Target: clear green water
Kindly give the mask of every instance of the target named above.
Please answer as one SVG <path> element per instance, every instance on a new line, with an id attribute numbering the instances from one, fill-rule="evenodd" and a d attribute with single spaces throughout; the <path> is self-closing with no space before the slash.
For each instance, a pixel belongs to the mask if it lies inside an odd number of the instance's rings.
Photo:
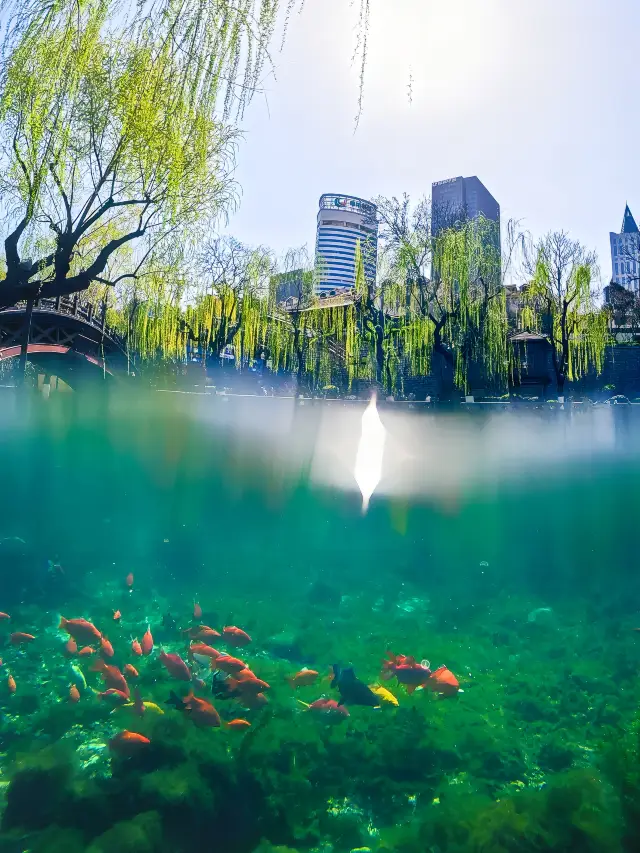
<path id="1" fill-rule="evenodd" d="M 0 764 L 3 813 L 0 850 L 182 851 L 204 842 L 204 849 L 248 853 L 258 849 L 432 851 L 637 850 L 640 788 L 634 721 L 640 695 L 637 676 L 640 647 L 640 592 L 637 572 L 638 446 L 636 410 L 429 415 L 396 409 L 381 412 L 388 431 L 382 481 L 366 516 L 352 475 L 362 407 L 160 394 L 20 400 L 6 393 L 0 416 L 0 610 L 12 615 L 0 630 L 32 632 L 37 639 L 23 648 L 6 644 L 0 676 Z M 165 704 L 172 689 L 185 696 L 188 686 L 172 679 L 159 660 L 159 647 L 190 660 L 183 630 L 193 623 L 194 600 L 211 628 L 237 624 L 253 637 L 241 656 L 269 686 L 269 704 L 256 710 L 212 695 L 210 673 L 195 692 L 214 703 L 224 722 L 240 716 L 252 724 L 245 730 L 199 728 L 187 713 Z M 113 644 L 115 665 L 136 664 L 141 697 L 165 710 L 137 717 L 127 709 L 112 710 L 95 692 L 104 688 L 89 659 L 66 658 L 59 617 L 91 619 Z M 304 707 L 321 696 L 339 699 L 326 676 L 332 663 L 350 666 L 366 684 L 383 683 L 398 699 L 398 707 L 349 707 L 350 715 L 333 724 Z M 447 665 L 464 691 L 449 700 L 378 679 L 386 650 Z M 150 747 L 128 758 L 104 746 L 123 728 L 146 735 Z M 149 623 L 157 648 L 140 660 L 130 652 L 131 637 L 141 637 Z M 293 690 L 286 679 L 305 666 L 319 671 L 317 684 Z M 78 703 L 68 701 L 72 662 L 88 681 Z M 9 671 L 17 681 L 14 695 L 6 687 Z M 130 593 L 124 580 L 130 571 L 136 580 Z"/>

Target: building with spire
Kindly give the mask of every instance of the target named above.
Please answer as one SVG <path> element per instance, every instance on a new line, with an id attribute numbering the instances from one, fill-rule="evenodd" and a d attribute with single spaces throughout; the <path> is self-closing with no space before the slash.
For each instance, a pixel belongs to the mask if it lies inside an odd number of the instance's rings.
<path id="1" fill-rule="evenodd" d="M 627 203 L 624 213 L 621 232 L 619 233 L 610 232 L 611 255 L 612 261 L 612 282 L 638 294 L 640 278 L 640 231 Z"/>

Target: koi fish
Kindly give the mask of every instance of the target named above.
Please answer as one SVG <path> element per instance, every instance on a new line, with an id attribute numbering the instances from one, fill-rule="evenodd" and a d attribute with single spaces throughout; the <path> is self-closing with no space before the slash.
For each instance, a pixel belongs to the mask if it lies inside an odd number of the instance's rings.
<path id="1" fill-rule="evenodd" d="M 60 630 L 64 630 L 77 641 L 86 643 L 99 642 L 101 638 L 101 632 L 90 622 L 82 618 L 68 620 L 61 616 L 59 627 Z"/>
<path id="2" fill-rule="evenodd" d="M 9 639 L 11 644 L 15 646 L 25 645 L 31 643 L 36 639 L 34 635 L 22 632 L 15 632 L 10 635 Z"/>
<path id="3" fill-rule="evenodd" d="M 287 680 L 292 688 L 307 686 L 314 684 L 319 676 L 318 672 L 314 670 L 304 668 L 292 676 L 287 678 Z"/>
<path id="4" fill-rule="evenodd" d="M 139 642 L 136 637 L 136 639 L 132 639 L 131 644 L 131 649 L 134 655 L 139 656 L 143 654 L 141 646 Z"/>
<path id="5" fill-rule="evenodd" d="M 376 684 L 369 685 L 370 690 L 380 699 L 383 705 L 388 704 L 396 707 L 400 704 L 397 699 L 388 689 Z"/>
<path id="6" fill-rule="evenodd" d="M 160 655 L 160 659 L 168 672 L 172 677 L 180 680 L 189 682 L 191 679 L 191 673 L 186 664 L 179 655 L 171 653 L 166 653 L 162 649 Z"/>
<path id="7" fill-rule="evenodd" d="M 108 741 L 108 746 L 109 750 L 123 757 L 127 757 L 137 753 L 148 746 L 151 742 L 149 739 L 138 733 L 124 730 Z"/>
<path id="8" fill-rule="evenodd" d="M 251 637 L 243 630 L 235 626 L 227 626 L 223 628 L 222 636 L 228 644 L 238 648 L 248 645 L 252 642 Z"/>
<path id="9" fill-rule="evenodd" d="M 149 655 L 153 649 L 154 646 L 153 637 L 151 633 L 149 624 L 145 633 L 143 637 L 141 645 L 142 653 L 145 655 Z"/>

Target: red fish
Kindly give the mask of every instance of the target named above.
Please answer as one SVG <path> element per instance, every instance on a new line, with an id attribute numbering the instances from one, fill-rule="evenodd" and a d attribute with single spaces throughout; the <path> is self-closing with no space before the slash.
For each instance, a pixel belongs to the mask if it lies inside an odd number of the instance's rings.
<path id="1" fill-rule="evenodd" d="M 269 684 L 261 680 L 249 669 L 244 669 L 238 673 L 233 677 L 229 678 L 229 688 L 233 691 L 237 691 L 243 698 L 251 695 L 255 695 L 265 690 L 271 688 Z"/>
<path id="2" fill-rule="evenodd" d="M 176 679 L 189 682 L 191 679 L 191 673 L 186 664 L 179 655 L 171 653 L 166 653 L 162 649 L 160 655 L 160 659 L 170 675 Z"/>
<path id="3" fill-rule="evenodd" d="M 248 645 L 252 642 L 251 637 L 241 629 L 235 626 L 227 626 L 223 628 L 223 637 L 228 644 L 238 648 Z"/>
<path id="4" fill-rule="evenodd" d="M 138 656 L 142 656 L 142 648 L 137 638 L 132 640 L 131 645 L 131 649 L 134 655 Z"/>
<path id="5" fill-rule="evenodd" d="M 444 697 L 450 697 L 456 695 L 460 688 L 459 682 L 452 672 L 444 666 L 440 666 L 432 673 L 427 683 L 427 687 L 436 693 Z"/>
<path id="6" fill-rule="evenodd" d="M 88 657 L 95 654 L 95 649 L 89 646 L 86 646 L 78 651 L 78 657 Z"/>
<path id="7" fill-rule="evenodd" d="M 76 685 L 72 683 L 69 690 L 69 701 L 74 704 L 80 701 L 80 693 Z"/>
<path id="8" fill-rule="evenodd" d="M 124 757 L 130 756 L 139 752 L 150 744 L 150 740 L 139 733 L 124 730 L 108 741 L 108 748 L 113 752 Z"/>
<path id="9" fill-rule="evenodd" d="M 130 572 L 126 577 L 125 582 L 127 587 L 131 590 L 133 586 L 134 582 L 134 577 L 133 573 Z"/>
<path id="10" fill-rule="evenodd" d="M 147 626 L 147 630 L 143 636 L 141 647 L 143 655 L 149 655 L 153 649 L 154 645 L 153 638 L 149 626 Z"/>
<path id="11" fill-rule="evenodd" d="M 59 629 L 64 630 L 77 641 L 86 643 L 99 642 L 101 637 L 100 631 L 90 622 L 81 618 L 68 620 L 61 616 Z"/>
<path id="12" fill-rule="evenodd" d="M 192 643 L 189 648 L 189 655 L 198 655 L 209 658 L 213 661 L 222 656 L 222 653 L 210 646 L 204 643 Z"/>
<path id="13" fill-rule="evenodd" d="M 104 635 L 100 640 L 101 650 L 100 648 L 101 653 L 104 658 L 112 658 L 114 655 L 114 651 L 112 645 Z"/>
<path id="14" fill-rule="evenodd" d="M 65 655 L 69 657 L 74 656 L 78 650 L 76 642 L 71 636 L 64 647 Z"/>
<path id="15" fill-rule="evenodd" d="M 34 635 L 22 632 L 14 632 L 9 637 L 11 644 L 15 646 L 24 645 L 32 642 L 36 639 Z"/>
<path id="16" fill-rule="evenodd" d="M 105 691 L 97 694 L 98 698 L 109 703 L 114 706 L 120 706 L 126 704 L 129 700 L 129 696 L 122 691 L 114 688 L 110 688 Z"/>
<path id="17" fill-rule="evenodd" d="M 112 688 L 123 693 L 129 698 L 130 691 L 125 678 L 116 666 L 110 665 L 101 659 L 97 659 L 92 665 L 90 669 L 94 672 L 98 672 L 103 676 L 104 682 L 107 688 Z"/>
<path id="18" fill-rule="evenodd" d="M 389 651 L 387 651 L 387 658 L 382 660 L 382 667 L 381 678 L 385 680 L 393 679 L 395 667 L 402 665 L 407 661 L 407 656 L 401 655 L 396 655 Z"/>
<path id="19" fill-rule="evenodd" d="M 133 665 L 128 662 L 125 666 L 123 671 L 124 675 L 134 678 L 138 678 L 139 674 Z"/>
<path id="20" fill-rule="evenodd" d="M 311 712 L 324 715 L 337 720 L 346 719 L 349 715 L 349 710 L 343 705 L 339 705 L 337 701 L 333 699 L 320 698 L 311 703 L 308 708 Z"/>
<path id="21" fill-rule="evenodd" d="M 251 727 L 251 723 L 246 720 L 238 718 L 230 721 L 225 724 L 225 728 L 233 730 L 242 730 Z"/>
<path id="22" fill-rule="evenodd" d="M 0 612 L 0 621 L 7 621 L 11 619 L 10 615 L 4 612 Z"/>
<path id="23" fill-rule="evenodd" d="M 122 615 L 119 609 L 113 612 L 113 620 L 117 622 L 121 620 Z"/>
<path id="24" fill-rule="evenodd" d="M 395 675 L 399 683 L 405 685 L 409 694 L 413 693 L 417 687 L 426 685 L 431 675 L 431 670 L 426 666 L 417 663 L 413 657 L 400 655 L 398 656 L 391 656 L 389 660 L 383 662 L 383 674 L 391 673 L 386 677 L 392 677 Z"/>
<path id="25" fill-rule="evenodd" d="M 205 641 L 218 638 L 221 636 L 219 632 L 205 625 L 199 625 L 201 626 L 192 627 L 182 632 L 188 634 L 189 638 L 194 641 Z"/>
<path id="26" fill-rule="evenodd" d="M 197 726 L 204 727 L 220 727 L 221 721 L 219 714 L 213 705 L 206 700 L 194 696 L 192 691 L 184 701 L 190 717 Z"/>
<path id="27" fill-rule="evenodd" d="M 15 680 L 12 674 L 9 674 L 7 680 L 7 686 L 9 694 L 15 694 L 17 688 Z"/>
<path id="28" fill-rule="evenodd" d="M 219 655 L 216 659 L 212 659 L 211 665 L 212 669 L 219 669 L 228 674 L 234 674 L 246 668 L 245 662 L 239 659 L 229 655 Z"/>
<path id="29" fill-rule="evenodd" d="M 196 620 L 200 620 L 202 617 L 202 609 L 201 607 L 198 603 L 194 602 L 193 613 L 193 618 Z"/>

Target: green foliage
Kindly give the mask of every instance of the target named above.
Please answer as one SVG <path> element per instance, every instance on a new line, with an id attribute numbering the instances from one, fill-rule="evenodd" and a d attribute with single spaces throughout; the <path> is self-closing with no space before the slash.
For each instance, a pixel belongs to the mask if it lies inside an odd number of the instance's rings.
<path id="1" fill-rule="evenodd" d="M 523 290 L 523 302 L 519 317 L 520 328 L 546 335 L 551 347 L 559 394 L 563 391 L 564 381 L 576 381 L 592 367 L 600 375 L 603 365 L 605 348 L 609 340 L 608 313 L 596 307 L 592 289 L 594 273 L 597 269 L 595 257 L 563 232 L 547 234 L 534 248 L 535 258 L 530 261 L 532 280 Z"/>
<path id="2" fill-rule="evenodd" d="M 116 850 L 122 853 L 158 853 L 165 848 L 162 842 L 162 827 L 161 818 L 158 812 L 145 812 L 128 821 L 121 821 L 94 840 L 87 849 L 87 853 L 111 853 Z"/>

